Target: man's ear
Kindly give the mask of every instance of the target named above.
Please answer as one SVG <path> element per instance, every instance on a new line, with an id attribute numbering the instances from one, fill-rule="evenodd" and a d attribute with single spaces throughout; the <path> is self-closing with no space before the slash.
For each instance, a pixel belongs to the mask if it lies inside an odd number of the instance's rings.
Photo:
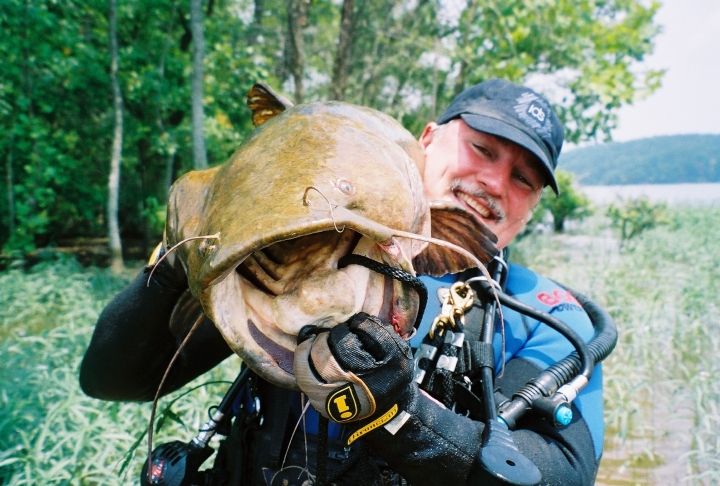
<path id="1" fill-rule="evenodd" d="M 428 145 L 432 142 L 434 133 L 438 126 L 436 122 L 428 122 L 424 128 L 419 138 L 419 142 L 423 149 L 426 149 Z"/>

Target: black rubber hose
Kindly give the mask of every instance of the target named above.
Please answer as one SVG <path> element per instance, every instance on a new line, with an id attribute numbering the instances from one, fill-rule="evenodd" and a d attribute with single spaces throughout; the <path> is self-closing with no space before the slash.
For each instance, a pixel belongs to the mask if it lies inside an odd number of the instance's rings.
<path id="1" fill-rule="evenodd" d="M 591 376 L 594 365 L 588 346 L 575 330 L 560 320 L 549 314 L 538 310 L 517 300 L 502 292 L 496 291 L 499 300 L 502 305 L 533 318 L 549 326 L 564 336 L 574 347 L 579 357 L 582 366 L 581 373 L 589 380 Z M 492 299 L 491 286 L 486 282 L 480 281 L 484 291 L 489 293 Z"/>
<path id="2" fill-rule="evenodd" d="M 601 307 L 586 296 L 572 289 L 568 288 L 566 289 L 576 298 L 588 315 L 595 329 L 595 336 L 589 345 L 591 353 L 596 364 L 606 359 L 614 349 L 617 343 L 618 337 L 617 328 L 611 316 Z"/>
<path id="3" fill-rule="evenodd" d="M 480 392 L 484 407 L 485 416 L 487 422 L 496 420 L 497 416 L 497 405 L 494 399 L 494 378 L 495 370 L 494 366 L 482 366 L 479 371 L 481 382 Z M 492 347 L 495 328 L 495 319 L 497 308 L 497 303 L 495 299 L 491 296 L 484 300 L 483 311 L 484 309 L 482 325 L 480 332 L 480 342 Z M 506 279 L 508 267 L 504 259 L 505 253 L 495 257 L 492 263 L 488 268 L 494 281 L 499 283 L 502 287 Z"/>
<path id="4" fill-rule="evenodd" d="M 509 427 L 513 428 L 522 415 L 529 410 L 535 400 L 550 395 L 576 375 L 583 364 L 576 351 L 574 351 L 566 357 L 542 372 L 514 394 L 512 401 L 501 404 L 499 415 L 505 420 Z M 589 316 L 595 330 L 595 335 L 587 346 L 593 361 L 593 366 L 606 358 L 612 351 L 617 343 L 618 335 L 614 322 L 607 312 L 584 295 L 571 289 L 566 288 L 578 301 Z"/>
<path id="5" fill-rule="evenodd" d="M 235 399 L 246 384 L 250 375 L 250 371 L 249 368 L 245 367 L 236 378 L 216 409 L 224 414 L 227 414 L 231 412 L 231 408 Z"/>

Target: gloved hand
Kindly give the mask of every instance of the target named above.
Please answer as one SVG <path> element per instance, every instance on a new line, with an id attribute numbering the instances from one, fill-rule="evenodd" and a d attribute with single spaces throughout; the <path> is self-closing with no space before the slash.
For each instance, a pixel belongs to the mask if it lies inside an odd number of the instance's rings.
<path id="1" fill-rule="evenodd" d="M 340 423 L 354 422 L 386 415 L 390 411 L 387 421 L 393 418 L 402 407 L 401 402 L 407 397 L 413 378 L 413 363 L 411 350 L 406 342 L 395 333 L 392 327 L 381 322 L 378 318 L 359 312 L 347 322 L 329 329 L 307 328 L 301 330 L 294 360 L 294 372 L 299 388 L 308 396 L 311 403 L 323 416 Z"/>

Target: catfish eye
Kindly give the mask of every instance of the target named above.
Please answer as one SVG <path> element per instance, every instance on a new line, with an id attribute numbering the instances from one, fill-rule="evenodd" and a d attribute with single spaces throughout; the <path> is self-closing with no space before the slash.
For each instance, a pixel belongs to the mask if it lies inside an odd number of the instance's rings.
<path id="1" fill-rule="evenodd" d="M 354 194 L 355 190 L 355 189 L 351 182 L 347 180 L 343 179 L 338 179 L 336 182 L 336 186 L 343 194 L 350 195 Z"/>

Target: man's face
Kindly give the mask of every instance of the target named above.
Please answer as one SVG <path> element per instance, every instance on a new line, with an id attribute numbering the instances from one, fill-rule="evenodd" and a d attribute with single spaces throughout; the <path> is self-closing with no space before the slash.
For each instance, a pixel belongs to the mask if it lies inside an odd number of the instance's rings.
<path id="1" fill-rule="evenodd" d="M 545 180 L 535 156 L 526 149 L 505 139 L 473 130 L 460 118 L 439 126 L 430 122 L 423 132 L 419 141 L 425 149 L 426 157 L 423 178 L 426 194 L 430 200 L 443 200 L 455 202 L 468 211 L 497 235 L 499 248 L 504 248 L 521 231 L 540 197 Z"/>

